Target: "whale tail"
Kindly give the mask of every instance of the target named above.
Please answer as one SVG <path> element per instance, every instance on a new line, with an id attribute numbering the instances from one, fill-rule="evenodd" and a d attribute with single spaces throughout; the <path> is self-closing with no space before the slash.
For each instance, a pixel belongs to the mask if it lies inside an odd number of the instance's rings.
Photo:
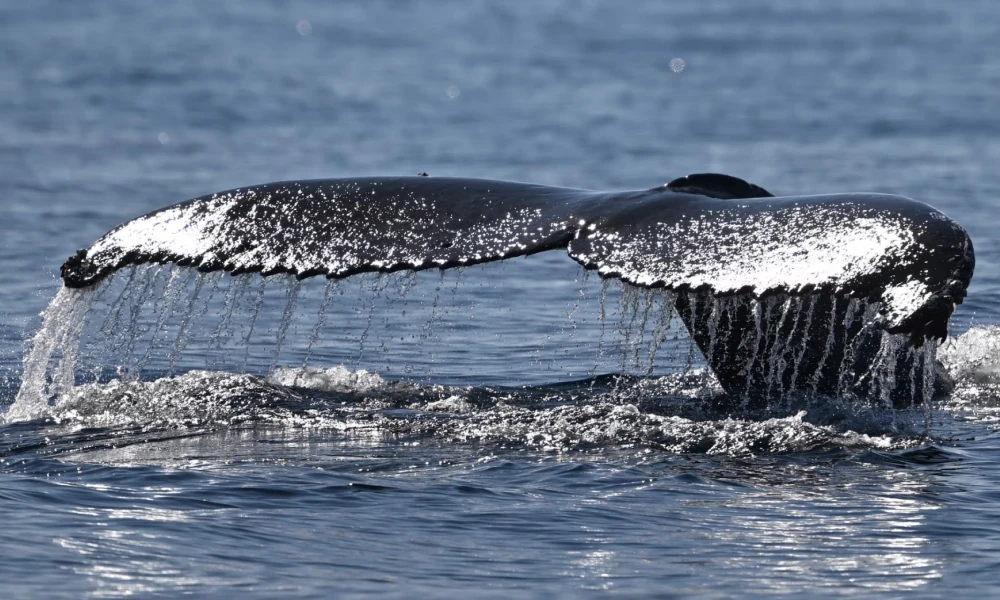
<path id="1" fill-rule="evenodd" d="M 488 180 L 426 177 L 364 178 L 283 182 L 227 191 L 177 204 L 124 223 L 66 261 L 61 272 L 66 287 L 87 287 L 129 264 L 171 263 L 209 270 L 342 278 L 359 273 L 458 267 L 563 248 L 584 267 L 640 287 L 669 289 L 678 293 L 677 310 L 727 394 L 768 399 L 792 391 L 875 396 L 897 405 L 923 401 L 927 386 L 915 384 L 933 364 L 933 345 L 925 341 L 945 338 L 953 307 L 963 301 L 975 264 L 972 244 L 964 229 L 930 206 L 899 196 L 868 194 L 775 197 L 762 188 L 727 175 L 701 174 L 680 178 L 655 189 L 611 193 Z"/>

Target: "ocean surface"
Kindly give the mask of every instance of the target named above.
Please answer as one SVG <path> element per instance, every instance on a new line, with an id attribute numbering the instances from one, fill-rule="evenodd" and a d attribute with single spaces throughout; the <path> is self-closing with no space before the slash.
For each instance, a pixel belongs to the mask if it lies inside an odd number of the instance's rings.
<path id="1" fill-rule="evenodd" d="M 76 3 L 38 0 L 0 3 L 0 594 L 3 598 L 160 597 L 555 597 L 993 597 L 1000 582 L 1000 240 L 1000 110 L 1000 6 L 996 2 L 676 0 L 620 3 L 561 0 L 509 3 L 470 1 Z M 939 356 L 957 381 L 956 390 L 926 410 L 873 410 L 835 399 L 751 414 L 718 407 L 721 391 L 660 296 L 601 281 L 559 251 L 461 270 L 357 276 L 338 283 L 145 266 L 123 271 L 81 303 L 56 302 L 48 314 L 80 341 L 79 353 L 54 362 L 55 401 L 27 411 L 15 405 L 26 351 L 60 285 L 62 260 L 121 222 L 186 198 L 271 180 L 421 173 L 609 190 L 650 188 L 691 172 L 721 172 L 744 178 L 780 195 L 856 191 L 898 193 L 930 203 L 967 227 L 977 249 L 976 275 Z"/>

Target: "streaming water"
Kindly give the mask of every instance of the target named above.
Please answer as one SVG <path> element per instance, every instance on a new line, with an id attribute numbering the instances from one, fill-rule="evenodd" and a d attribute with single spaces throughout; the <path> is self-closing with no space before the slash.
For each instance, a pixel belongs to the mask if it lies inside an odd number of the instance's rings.
<path id="1" fill-rule="evenodd" d="M 289 278 L 284 307 L 276 336 L 274 350 L 274 354 L 268 372 L 272 371 L 277 367 L 289 328 L 296 309 L 298 297 L 301 287 L 300 281 L 294 278 Z"/>
<path id="2" fill-rule="evenodd" d="M 77 291 L 62 288 L 42 315 L 42 324 L 32 339 L 30 349 L 25 358 L 21 385 L 16 396 L 14 405 L 7 413 L 7 419 L 26 419 L 38 414 L 48 406 L 49 383 L 46 375 L 50 361 L 56 352 L 62 352 L 67 360 L 66 365 L 60 369 L 64 379 L 74 358 L 74 352 L 66 350 L 78 342 L 73 334 L 77 333 L 82 322 L 82 313 L 90 294 L 86 291 Z"/>
<path id="3" fill-rule="evenodd" d="M 390 275 L 358 276 L 357 296 L 344 296 L 336 282 L 314 287 L 287 276 L 284 286 L 268 285 L 269 280 L 251 274 L 228 282 L 225 295 L 216 294 L 223 276 L 173 268 L 164 283 L 161 268 L 137 267 L 107 279 L 92 291 L 61 290 L 47 310 L 24 364 L 25 379 L 7 420 L 59 413 L 67 400 L 79 410 L 75 383 L 112 366 L 123 382 L 155 379 L 160 373 L 142 371 L 158 353 L 162 354 L 167 378 L 185 361 L 184 351 L 194 339 L 204 362 L 224 372 L 234 345 L 243 356 L 234 370 L 245 372 L 255 351 L 264 351 L 268 366 L 262 374 L 286 373 L 275 381 L 296 383 L 314 377 L 308 369 L 328 319 L 340 320 L 345 334 L 339 355 L 360 372 L 402 373 L 404 384 L 419 364 L 428 393 L 449 379 L 434 371 L 439 344 L 458 331 L 466 336 L 466 350 L 489 356 L 489 348 L 473 349 L 466 334 L 482 301 L 465 300 L 464 270 L 421 278 L 422 292 L 411 293 L 419 284 L 412 274 L 395 283 Z M 800 407 L 796 394 L 829 401 L 833 396 L 889 410 L 900 404 L 897 391 L 908 392 L 905 403 L 929 405 L 933 396 L 935 344 L 912 349 L 903 339 L 880 330 L 878 305 L 851 298 L 842 319 L 836 318 L 836 300 L 829 302 L 830 317 L 813 318 L 821 298 L 778 295 L 759 300 L 749 297 L 716 297 L 706 293 L 676 294 L 615 283 L 618 309 L 613 317 L 606 312 L 609 284 L 604 282 L 597 306 L 588 305 L 583 287 L 572 293 L 566 317 L 575 336 L 543 337 L 534 340 L 534 364 L 544 372 L 593 372 L 585 395 L 574 400 L 621 405 L 679 393 L 677 388 L 658 389 L 648 383 L 671 373 L 685 381 L 693 373 L 701 390 L 714 390 L 720 407 L 728 406 L 711 371 L 727 384 L 747 382 L 750 386 L 741 395 L 736 414 L 795 414 Z M 106 347 L 84 360 L 78 351 L 88 320 L 99 321 Z M 603 356 L 608 319 L 615 320 L 613 332 L 617 358 L 607 365 Z M 293 319 L 300 313 L 315 315 L 304 339 L 291 335 Z M 300 355 L 301 372 L 279 370 L 285 351 Z M 275 328 L 266 333 L 257 326 L 264 310 L 281 315 Z M 609 389 L 599 383 L 598 368 L 611 366 L 616 373 Z M 423 324 L 416 336 L 397 335 L 415 320 Z M 677 336 L 668 344 L 669 331 L 694 331 L 693 342 Z M 511 392 L 513 402 L 533 402 L 536 394 Z M 821 373 L 832 353 L 839 357 L 837 371 Z M 86 360 L 113 360 L 119 364 L 86 365 Z M 671 349 L 662 362 L 656 359 L 665 343 Z M 823 388 L 823 380 L 835 379 L 836 388 Z M 700 365 L 698 345 L 710 368 Z M 116 385 L 103 382 L 99 374 L 90 385 Z M 94 307 L 94 296 L 104 297 L 102 307 Z M 589 345 L 596 359 L 579 352 Z M 364 350 L 373 347 L 381 349 L 374 358 Z M 483 266 L 478 271 L 487 273 L 496 266 Z M 576 360 L 593 367 L 572 366 Z M 579 322 L 581 312 L 592 320 Z M 311 312 L 300 304 L 316 305 Z M 685 326 L 671 324 L 679 318 Z"/>

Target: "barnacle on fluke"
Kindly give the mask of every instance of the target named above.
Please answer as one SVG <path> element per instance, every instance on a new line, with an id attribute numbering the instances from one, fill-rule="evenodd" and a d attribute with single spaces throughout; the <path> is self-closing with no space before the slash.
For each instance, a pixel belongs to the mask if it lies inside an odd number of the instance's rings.
<path id="1" fill-rule="evenodd" d="M 953 308 L 963 300 L 974 269 L 973 246 L 964 228 L 930 206 L 901 196 L 863 193 L 775 197 L 760 187 L 726 175 L 698 173 L 646 191 L 602 192 L 491 180 L 429 177 L 379 177 L 281 182 L 231 190 L 177 204 L 127 222 L 70 258 L 61 269 L 67 287 L 87 287 L 126 265 L 152 262 L 188 265 L 206 271 L 280 273 L 341 278 L 360 273 L 464 266 L 563 248 L 584 267 L 638 286 L 677 291 L 677 310 L 728 394 L 765 398 L 797 390 L 881 396 L 897 404 L 918 401 L 928 393 L 927 372 L 933 368 L 933 352 L 916 352 L 929 340 L 944 339 Z M 903 382 L 888 391 L 873 389 L 875 363 Z"/>

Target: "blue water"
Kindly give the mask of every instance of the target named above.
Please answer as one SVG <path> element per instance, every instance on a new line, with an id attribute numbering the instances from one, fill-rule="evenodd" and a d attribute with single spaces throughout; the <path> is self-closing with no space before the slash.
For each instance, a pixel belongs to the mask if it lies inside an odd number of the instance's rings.
<path id="1" fill-rule="evenodd" d="M 960 387 L 928 413 L 876 415 L 818 409 L 731 419 L 712 410 L 713 384 L 678 337 L 655 362 L 660 393 L 598 374 L 645 371 L 625 340 L 629 295 L 586 275 L 565 257 L 545 255 L 453 273 L 350 280 L 328 291 L 322 281 L 303 283 L 294 312 L 284 310 L 294 284 L 214 276 L 198 286 L 197 276 L 153 267 L 132 276 L 154 292 L 125 298 L 123 320 L 105 320 L 126 279 L 96 304 L 83 337 L 81 387 L 41 419 L 0 423 L 0 591 L 4 598 L 158 596 L 312 598 L 370 594 L 393 597 L 771 596 L 992 596 L 1000 555 L 1000 333 L 1000 249 L 995 232 L 999 160 L 1000 8 L 995 2 L 677 0 L 672 2 L 267 2 L 73 3 L 40 0 L 0 5 L 0 406 L 10 406 L 19 387 L 23 350 L 60 283 L 56 274 L 64 258 L 124 220 L 189 197 L 270 180 L 385 174 L 474 176 L 597 189 L 642 189 L 690 172 L 718 171 L 742 177 L 778 194 L 867 191 L 903 194 L 931 203 L 967 227 L 976 245 L 977 271 L 945 352 Z M 164 324 L 197 321 L 184 344 L 141 327 L 155 325 L 171 276 L 182 293 Z M 152 348 L 140 382 L 84 385 L 84 374 L 112 380 L 120 356 Z M 219 326 L 231 288 L 237 291 L 233 325 Z M 278 366 L 311 380 L 295 386 L 275 375 Z M 148 308 L 130 328 L 131 307 Z"/>

